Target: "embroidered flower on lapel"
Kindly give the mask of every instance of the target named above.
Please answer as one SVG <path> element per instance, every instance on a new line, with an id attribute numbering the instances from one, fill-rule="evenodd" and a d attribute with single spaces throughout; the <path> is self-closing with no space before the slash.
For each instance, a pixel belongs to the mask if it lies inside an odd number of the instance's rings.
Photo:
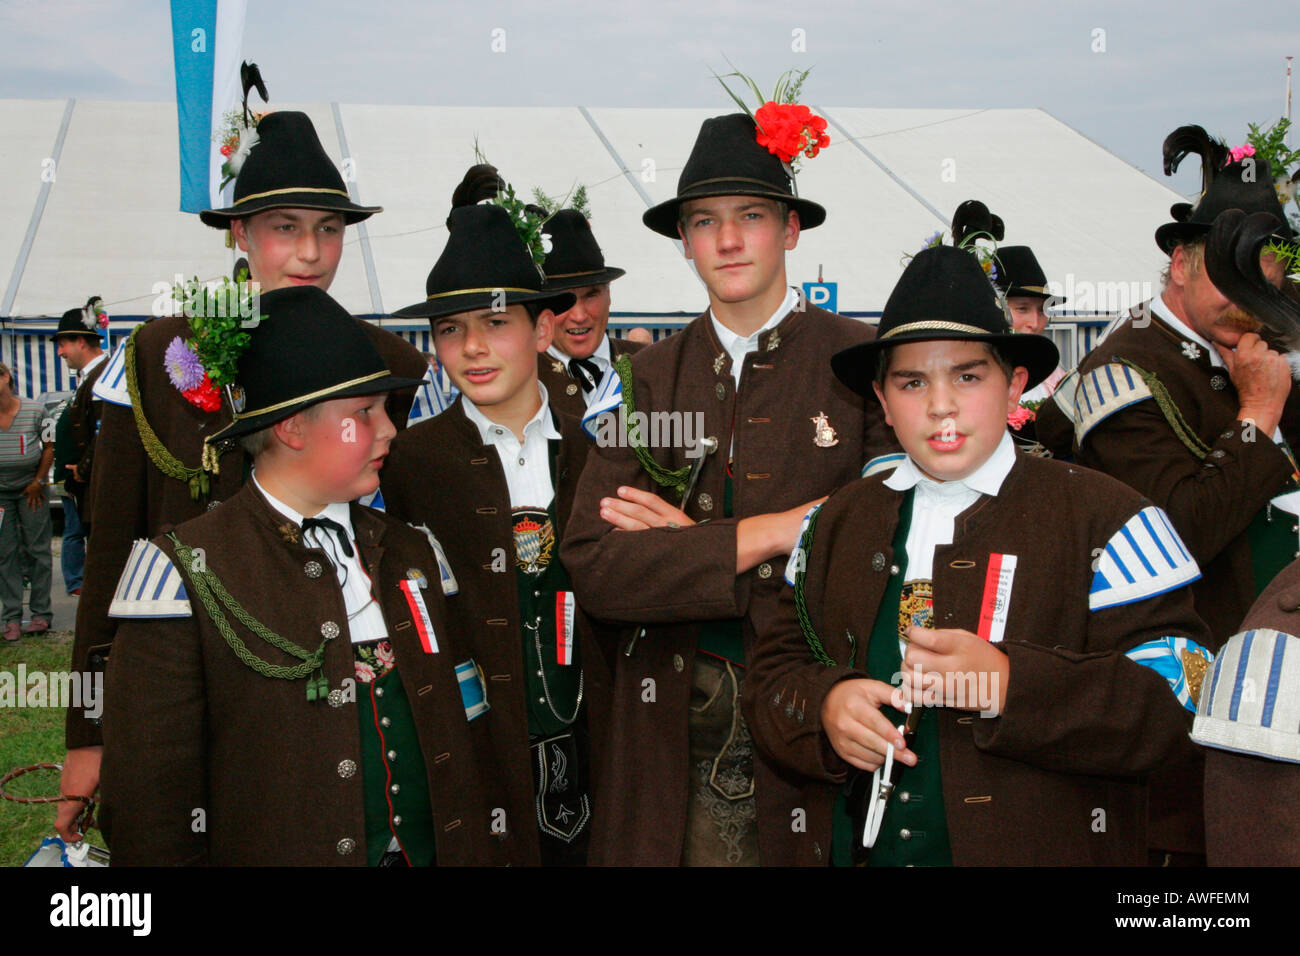
<path id="1" fill-rule="evenodd" d="M 1199 359 L 1201 354 L 1201 349 L 1194 343 L 1190 341 L 1184 341 L 1181 347 L 1184 355 L 1190 360 L 1195 361 Z"/>
<path id="2" fill-rule="evenodd" d="M 300 531 L 299 526 L 292 522 L 286 522 L 277 528 L 283 540 L 291 544 L 299 544 Z"/>

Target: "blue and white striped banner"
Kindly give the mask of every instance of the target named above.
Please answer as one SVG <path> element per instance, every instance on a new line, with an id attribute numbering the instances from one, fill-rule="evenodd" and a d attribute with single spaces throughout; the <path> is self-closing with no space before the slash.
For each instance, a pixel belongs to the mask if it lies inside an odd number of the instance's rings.
<path id="1" fill-rule="evenodd" d="M 108 617 L 145 619 L 190 617 L 192 612 L 182 576 L 165 553 L 150 541 L 137 539 L 120 578 L 108 613 Z"/>
<path id="2" fill-rule="evenodd" d="M 1198 565 L 1186 548 L 1163 510 L 1155 506 L 1148 506 L 1129 519 L 1111 538 L 1098 556 L 1089 597 L 1090 610 L 1094 611 L 1136 602 L 1186 585 L 1202 577 Z"/>
<path id="3" fill-rule="evenodd" d="M 1201 675 L 1215 656 L 1205 648 L 1186 637 L 1166 636 L 1137 646 L 1126 652 L 1126 656 L 1140 665 L 1150 668 L 1167 680 L 1173 692 L 1185 709 L 1195 714 L 1197 707 L 1196 694 L 1201 693 L 1198 685 L 1194 692 L 1188 681 L 1188 666 L 1194 664 Z"/>
<path id="4" fill-rule="evenodd" d="M 247 0 L 171 0 L 171 13 L 179 137 L 181 211 L 193 213 L 223 206 L 220 188 L 222 156 L 213 135 L 225 111 L 242 105 L 240 67 Z"/>

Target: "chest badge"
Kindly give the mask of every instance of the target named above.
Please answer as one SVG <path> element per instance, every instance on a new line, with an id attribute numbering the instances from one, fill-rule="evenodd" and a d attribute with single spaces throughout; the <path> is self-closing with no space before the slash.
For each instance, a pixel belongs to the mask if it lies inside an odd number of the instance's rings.
<path id="1" fill-rule="evenodd" d="M 1196 344 L 1190 341 L 1184 341 L 1181 346 L 1184 355 L 1190 360 L 1195 361 L 1200 358 L 1201 350 Z"/>
<path id="2" fill-rule="evenodd" d="M 419 568 L 411 568 L 406 571 L 406 578 L 412 582 L 421 589 L 428 589 L 428 580 L 424 573 Z"/>
<path id="3" fill-rule="evenodd" d="M 552 370 L 556 373 L 562 373 L 566 371 L 566 367 L 564 363 L 557 359 L 552 359 Z"/>
<path id="4" fill-rule="evenodd" d="M 769 337 L 766 346 L 766 351 L 770 352 L 776 350 L 779 346 L 781 341 L 779 331 L 774 328 Z"/>
<path id="5" fill-rule="evenodd" d="M 827 415 L 823 412 L 819 412 L 819 414 L 811 419 L 815 427 L 814 444 L 819 447 L 833 447 L 839 443 L 836 431 L 830 424 Z"/>
<path id="6" fill-rule="evenodd" d="M 719 353 L 713 361 L 713 370 L 715 374 L 720 374 L 725 363 L 725 353 Z"/>

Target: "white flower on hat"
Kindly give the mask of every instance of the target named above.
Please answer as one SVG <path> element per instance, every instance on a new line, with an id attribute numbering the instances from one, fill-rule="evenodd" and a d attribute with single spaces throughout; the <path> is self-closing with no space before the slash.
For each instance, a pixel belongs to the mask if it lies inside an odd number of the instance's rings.
<path id="1" fill-rule="evenodd" d="M 238 147 L 228 160 L 227 167 L 232 175 L 238 175 L 244 162 L 255 145 L 259 142 L 259 138 L 256 126 L 244 128 L 240 131 Z"/>

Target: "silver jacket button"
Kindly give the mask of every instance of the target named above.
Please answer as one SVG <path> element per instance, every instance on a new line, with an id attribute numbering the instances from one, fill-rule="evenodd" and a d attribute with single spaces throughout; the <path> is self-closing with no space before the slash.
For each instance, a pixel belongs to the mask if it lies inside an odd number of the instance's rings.
<path id="1" fill-rule="evenodd" d="M 337 769 L 338 775 L 345 779 L 352 777 L 358 768 L 356 762 L 350 759 L 345 759 L 339 762 Z"/>
<path id="2" fill-rule="evenodd" d="M 352 853 L 356 847 L 356 841 L 351 838 L 344 838 L 339 840 L 336 845 L 336 849 L 339 855 L 347 855 Z"/>
<path id="3" fill-rule="evenodd" d="M 310 560 L 304 564 L 304 573 L 310 578 L 319 578 L 323 572 L 323 567 L 318 561 Z"/>
<path id="4" fill-rule="evenodd" d="M 339 625 L 332 621 L 325 621 L 320 628 L 320 632 L 326 640 L 331 640 L 335 638 L 339 635 L 340 631 Z"/>

